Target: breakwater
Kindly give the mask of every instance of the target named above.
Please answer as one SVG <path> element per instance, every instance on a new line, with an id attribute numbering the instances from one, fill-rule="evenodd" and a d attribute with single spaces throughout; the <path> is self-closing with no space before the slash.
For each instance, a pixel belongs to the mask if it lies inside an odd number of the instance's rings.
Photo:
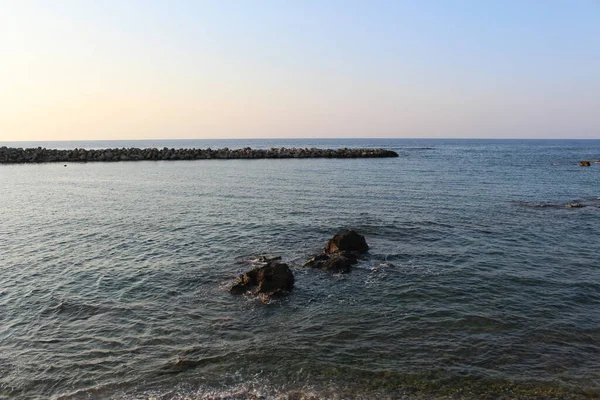
<path id="1" fill-rule="evenodd" d="M 63 150 L 40 148 L 24 148 L 0 147 L 0 164 L 25 163 L 80 162 L 105 162 L 128 161 L 161 160 L 188 160 L 211 159 L 254 159 L 277 158 L 367 158 L 398 157 L 397 153 L 390 150 L 374 148 L 342 148 L 336 149 L 310 148 L 285 148 L 253 149 L 249 147 L 238 149 L 206 149 L 192 148 L 184 149 L 164 148 L 160 149 L 154 148 L 73 149 L 69 150 Z"/>

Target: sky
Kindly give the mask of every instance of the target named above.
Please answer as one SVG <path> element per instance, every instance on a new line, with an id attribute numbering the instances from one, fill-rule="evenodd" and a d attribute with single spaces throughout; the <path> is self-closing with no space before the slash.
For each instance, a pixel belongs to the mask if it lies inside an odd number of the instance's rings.
<path id="1" fill-rule="evenodd" d="M 145 0 L 58 0 L 54 1 L 0 0 L 0 141 L 247 138 L 600 138 L 600 0 L 444 0 L 363 0 L 272 0 L 159 1 Z"/>

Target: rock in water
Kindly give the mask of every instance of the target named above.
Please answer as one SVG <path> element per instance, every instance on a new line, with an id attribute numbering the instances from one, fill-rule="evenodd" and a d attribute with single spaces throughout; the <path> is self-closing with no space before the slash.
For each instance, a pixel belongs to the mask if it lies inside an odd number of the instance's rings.
<path id="1" fill-rule="evenodd" d="M 366 252 L 369 248 L 364 237 L 353 230 L 348 230 L 335 236 L 327 242 L 322 254 L 315 256 L 303 265 L 335 272 L 340 272 L 345 273 L 350 272 L 352 266 L 358 262 L 358 256 Z"/>
<path id="2" fill-rule="evenodd" d="M 267 302 L 273 297 L 278 297 L 292 290 L 294 283 L 294 277 L 292 272 L 287 264 L 269 261 L 265 266 L 255 268 L 239 276 L 235 285 L 231 287 L 230 292 L 235 293 L 242 293 L 249 292 L 254 295 L 258 295 L 263 302 Z"/>
<path id="3" fill-rule="evenodd" d="M 324 251 L 325 254 L 329 254 L 341 252 L 350 252 L 360 254 L 367 252 L 369 248 L 364 237 L 353 230 L 348 230 L 340 234 L 336 235 L 328 241 L 327 245 Z"/>
<path id="4" fill-rule="evenodd" d="M 196 368 L 202 362 L 195 360 L 190 360 L 177 358 L 175 361 L 169 363 L 162 367 L 162 372 L 167 373 L 177 373 L 185 371 L 191 369 Z"/>
<path id="5" fill-rule="evenodd" d="M 318 255 L 312 258 L 306 263 L 303 265 L 333 272 L 338 272 L 345 273 L 350 272 L 351 266 L 357 263 L 357 258 L 354 256 L 342 253 L 338 253 L 329 255 L 325 254 Z"/>
<path id="6" fill-rule="evenodd" d="M 590 161 L 580 161 L 579 164 L 579 166 L 586 167 L 590 167 L 591 165 Z"/>

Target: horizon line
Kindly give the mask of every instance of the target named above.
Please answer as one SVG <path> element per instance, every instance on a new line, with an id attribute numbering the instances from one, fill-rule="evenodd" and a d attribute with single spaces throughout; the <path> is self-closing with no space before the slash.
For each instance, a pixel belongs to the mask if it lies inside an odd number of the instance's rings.
<path id="1" fill-rule="evenodd" d="M 528 140 L 532 141 L 541 140 L 600 140 L 600 137 L 596 138 L 506 138 L 496 137 L 492 138 L 486 137 L 295 137 L 291 138 L 281 137 L 235 138 L 162 138 L 126 139 L 67 139 L 53 140 L 49 139 L 27 140 L 0 140 L 0 143 L 25 143 L 48 142 L 121 142 L 144 141 L 197 141 L 207 140 L 241 141 L 246 140 L 250 141 L 257 140 L 482 140 L 486 141 L 490 140 Z"/>

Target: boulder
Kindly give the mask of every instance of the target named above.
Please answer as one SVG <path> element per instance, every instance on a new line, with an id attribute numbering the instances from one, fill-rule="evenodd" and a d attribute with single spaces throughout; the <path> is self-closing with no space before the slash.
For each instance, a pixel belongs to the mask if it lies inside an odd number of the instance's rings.
<path id="1" fill-rule="evenodd" d="M 579 166 L 586 167 L 590 167 L 591 165 L 590 161 L 580 161 L 579 164 Z"/>
<path id="2" fill-rule="evenodd" d="M 292 290 L 294 283 L 294 277 L 292 272 L 287 264 L 270 261 L 264 266 L 255 268 L 237 277 L 236 285 L 231 286 L 230 293 L 250 293 L 258 296 L 262 301 L 266 303 L 273 297 L 278 297 Z"/>
<path id="3" fill-rule="evenodd" d="M 304 265 L 309 267 L 321 269 L 329 271 L 345 273 L 350 272 L 352 266 L 358 262 L 358 256 L 368 251 L 369 248 L 364 237 L 353 230 L 348 230 L 335 236 L 327 242 L 326 246 L 321 254 L 315 256 L 305 263 Z"/>
<path id="4" fill-rule="evenodd" d="M 350 252 L 360 254 L 367 252 L 369 248 L 364 237 L 353 230 L 348 230 L 340 234 L 336 235 L 328 241 L 324 251 L 325 254 L 330 254 L 340 252 Z"/>

